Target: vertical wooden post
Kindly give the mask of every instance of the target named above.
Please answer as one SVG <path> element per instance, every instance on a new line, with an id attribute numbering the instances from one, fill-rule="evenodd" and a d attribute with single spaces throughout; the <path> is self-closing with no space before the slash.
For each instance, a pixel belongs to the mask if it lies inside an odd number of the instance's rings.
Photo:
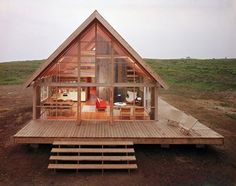
<path id="1" fill-rule="evenodd" d="M 81 50 L 80 44 L 81 46 L 80 37 L 78 40 L 77 49 L 78 47 L 77 53 L 77 57 L 78 57 L 77 61 L 78 67 L 78 80 L 77 95 L 77 121 L 79 125 L 81 122 L 81 91 L 80 78 L 80 74 L 81 58 L 81 53 L 80 48 Z"/>
<path id="2" fill-rule="evenodd" d="M 158 120 L 158 89 L 159 85 L 158 84 L 154 87 L 155 89 L 154 93 L 155 91 L 155 113 L 154 118 L 157 122 Z"/>
<path id="3" fill-rule="evenodd" d="M 40 86 L 36 85 L 34 85 L 33 88 L 33 119 L 38 119 L 40 116 L 40 112 L 41 108 L 39 107 L 40 105 Z"/>
<path id="4" fill-rule="evenodd" d="M 97 31 L 97 27 L 98 25 L 96 21 L 95 23 L 95 57 L 94 55 L 95 61 L 95 83 L 98 83 L 98 80 L 96 79 L 100 78 L 98 76 L 98 72 L 97 68 L 98 70 L 97 57 L 98 46 Z M 97 86 L 96 86 L 96 95 L 98 92 L 99 87 Z"/>
<path id="5" fill-rule="evenodd" d="M 114 96 L 114 91 L 113 87 L 110 87 L 110 121 L 112 125 L 113 121 L 113 102 L 114 98 L 113 100 Z"/>
<path id="6" fill-rule="evenodd" d="M 110 92 L 110 122 L 113 123 L 113 109 L 114 93 L 114 86 L 113 88 L 114 82 L 114 54 L 113 45 L 113 41 L 111 41 L 111 68 L 110 66 L 111 70 L 111 74 L 110 72 L 111 77 L 111 81 Z"/>
<path id="7" fill-rule="evenodd" d="M 56 104 L 54 104 L 53 103 L 53 107 L 56 105 L 56 110 L 55 108 L 56 112 L 56 121 L 58 118 L 58 97 L 59 93 L 58 95 L 59 91 L 59 87 L 57 85 L 56 88 Z M 56 65 L 56 75 L 57 73 L 56 79 L 57 84 L 59 81 L 60 72 L 59 71 L 59 62 L 57 62 Z"/>
<path id="8" fill-rule="evenodd" d="M 81 86 L 78 86 L 77 91 L 77 98 L 78 102 L 77 103 L 77 121 L 79 125 L 81 122 L 81 118 L 82 120 L 81 115 L 81 109 L 82 111 L 81 106 Z"/>
<path id="9" fill-rule="evenodd" d="M 33 119 L 36 119 L 36 87 L 37 86 L 33 85 Z"/>
<path id="10" fill-rule="evenodd" d="M 133 80 L 133 88 L 132 86 L 133 90 L 133 92 L 132 90 L 133 94 L 133 98 L 135 98 L 135 85 L 136 81 L 135 76 L 136 76 L 135 65 L 136 62 L 133 63 L 133 68 L 134 72 L 133 75 L 134 73 Z M 133 116 L 133 120 L 132 118 L 133 122 L 136 118 L 135 115 L 135 101 L 134 99 L 133 104 L 132 112 L 131 112 Z M 131 118 L 130 119 L 131 121 Z"/>

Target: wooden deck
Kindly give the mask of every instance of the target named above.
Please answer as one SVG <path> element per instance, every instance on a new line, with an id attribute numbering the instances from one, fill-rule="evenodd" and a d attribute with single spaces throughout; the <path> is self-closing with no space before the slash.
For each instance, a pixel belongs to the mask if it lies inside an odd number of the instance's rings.
<path id="1" fill-rule="evenodd" d="M 166 124 L 168 120 L 175 120 L 171 114 L 173 110 L 177 110 L 182 113 L 183 117 L 188 117 L 188 115 L 159 98 L 158 101 L 159 108 L 158 113 L 159 121 L 118 121 L 111 123 L 104 121 L 83 121 L 80 125 L 75 121 L 60 121 L 32 120 L 14 136 L 15 142 L 18 143 L 39 143 L 49 144 L 55 141 L 73 141 L 71 140 L 79 141 L 105 141 L 130 141 L 136 144 L 211 144 L 222 145 L 224 142 L 224 137 L 199 122 L 195 125 L 189 135 L 185 134 L 177 127 Z"/>
<path id="2" fill-rule="evenodd" d="M 131 141 L 135 144 L 219 144 L 223 144 L 224 138 L 219 134 L 202 124 L 198 122 L 190 133 L 189 135 L 185 135 L 178 127 L 167 125 L 167 120 L 162 119 L 158 121 L 117 121 L 112 124 L 108 122 L 102 121 L 84 121 L 80 124 L 78 124 L 74 121 L 52 121 L 36 120 L 32 120 L 14 136 L 15 142 L 25 144 L 29 143 L 48 144 L 55 142 L 54 141 L 66 140 L 70 141 L 75 140 L 87 141 L 86 140 L 105 141 L 119 141 L 126 140 Z"/>

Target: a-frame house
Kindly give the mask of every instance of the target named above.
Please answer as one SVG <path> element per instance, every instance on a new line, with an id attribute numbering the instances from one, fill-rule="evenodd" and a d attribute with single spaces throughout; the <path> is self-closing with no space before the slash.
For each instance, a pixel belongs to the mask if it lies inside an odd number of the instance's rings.
<path id="1" fill-rule="evenodd" d="M 162 79 L 158 76 L 117 32 L 112 27 L 96 10 L 87 18 L 83 24 L 70 35 L 26 82 L 25 87 L 33 86 L 33 119 L 13 137 L 17 143 L 53 143 L 57 140 L 71 140 L 76 141 L 80 140 L 84 141 L 88 140 L 99 141 L 103 140 L 114 141 L 124 140 L 139 144 L 223 144 L 223 137 L 202 124 L 192 117 L 171 106 L 158 97 L 158 92 L 159 88 L 168 88 Z M 183 133 L 180 127 L 179 121 L 194 122 L 187 134 Z M 175 122 L 175 126 L 169 124 L 170 120 Z M 181 115 L 181 121 L 176 119 L 178 115 Z M 181 128 L 188 128 L 186 125 Z"/>
<path id="2" fill-rule="evenodd" d="M 158 120 L 158 109 L 157 96 L 158 87 L 162 87 L 166 88 L 164 81 L 146 65 L 144 61 L 128 44 L 108 23 L 96 10 L 89 17 L 47 60 L 32 76 L 26 83 L 26 87 L 32 86 L 34 90 L 33 119 L 77 120 L 79 122 L 83 120 L 108 120 L 112 122 L 115 120 Z"/>

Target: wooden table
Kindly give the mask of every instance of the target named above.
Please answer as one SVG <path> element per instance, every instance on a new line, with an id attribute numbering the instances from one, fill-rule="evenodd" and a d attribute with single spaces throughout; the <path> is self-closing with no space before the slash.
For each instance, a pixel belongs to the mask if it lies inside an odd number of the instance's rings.
<path id="1" fill-rule="evenodd" d="M 49 114 L 50 116 L 51 114 L 54 115 L 54 113 L 56 110 L 58 115 L 58 113 L 61 114 L 64 112 L 62 111 L 68 111 L 69 109 L 72 114 L 72 107 L 74 103 L 75 102 L 69 101 L 47 101 L 43 103 L 44 108 L 48 108 Z"/>

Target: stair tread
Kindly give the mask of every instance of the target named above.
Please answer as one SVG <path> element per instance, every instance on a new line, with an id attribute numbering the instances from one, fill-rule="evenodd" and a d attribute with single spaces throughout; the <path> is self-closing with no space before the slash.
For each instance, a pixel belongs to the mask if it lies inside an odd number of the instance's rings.
<path id="1" fill-rule="evenodd" d="M 63 152 L 74 153 L 78 152 L 79 154 L 79 152 L 84 153 L 134 153 L 134 149 L 132 148 L 52 148 L 51 152 Z"/>
<path id="2" fill-rule="evenodd" d="M 138 77 L 138 75 L 126 75 L 127 79 L 128 78 Z"/>
<path id="3" fill-rule="evenodd" d="M 127 141 L 56 141 L 52 143 L 54 144 L 52 145 L 133 145 L 133 142 Z"/>
<path id="4" fill-rule="evenodd" d="M 73 161 L 73 160 L 76 161 L 80 160 L 80 161 L 84 160 L 85 162 L 85 160 L 94 161 L 100 161 L 98 160 L 103 161 L 134 161 L 136 160 L 135 156 L 50 156 L 49 160 L 58 160 Z"/>
<path id="5" fill-rule="evenodd" d="M 49 164 L 48 167 L 48 169 L 137 169 L 137 164 Z"/>

